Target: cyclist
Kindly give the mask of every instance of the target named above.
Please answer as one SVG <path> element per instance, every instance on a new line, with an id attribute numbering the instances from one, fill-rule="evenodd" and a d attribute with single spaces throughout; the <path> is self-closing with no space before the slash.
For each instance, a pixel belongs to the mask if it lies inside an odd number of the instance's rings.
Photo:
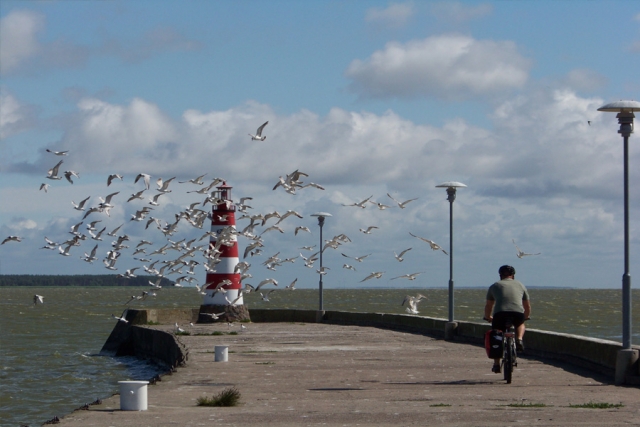
<path id="1" fill-rule="evenodd" d="M 524 321 L 530 317 L 531 309 L 529 294 L 525 286 L 520 282 L 515 279 L 515 268 L 509 265 L 504 265 L 499 268 L 500 280 L 489 287 L 487 294 L 484 315 L 486 320 L 492 323 L 492 328 L 504 331 L 506 330 L 506 321 L 510 319 L 516 331 L 516 347 L 519 352 L 524 351 L 523 338 L 525 330 Z M 496 358 L 491 372 L 500 373 L 500 358 Z"/>

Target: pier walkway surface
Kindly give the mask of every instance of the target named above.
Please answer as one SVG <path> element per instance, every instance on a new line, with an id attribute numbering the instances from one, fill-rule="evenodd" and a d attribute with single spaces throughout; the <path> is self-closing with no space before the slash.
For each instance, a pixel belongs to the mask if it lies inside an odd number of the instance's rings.
<path id="1" fill-rule="evenodd" d="M 490 372 L 492 363 L 480 346 L 445 341 L 420 334 L 368 327 L 315 323 L 248 323 L 245 330 L 238 324 L 216 323 L 182 327 L 191 333 L 176 337 L 188 350 L 187 364 L 148 388 L 148 411 L 120 411 L 120 396 L 115 395 L 86 410 L 78 410 L 60 419 L 59 425 L 68 427 L 109 426 L 361 426 L 375 425 L 396 426 L 606 426 L 640 425 L 640 387 L 614 386 L 612 378 L 566 364 L 522 357 L 511 384 L 507 385 L 500 375 Z M 210 397 L 230 387 L 236 387 L 241 393 L 240 405 L 233 407 L 198 407 L 195 401 L 200 397 Z M 229 345 L 228 362 L 215 362 L 214 345 Z M 570 407 L 590 403 L 605 403 L 624 406 L 605 409 Z M 167 326 L 150 326 L 172 332 L 174 328 Z M 210 335 L 218 330 L 224 335 Z"/>

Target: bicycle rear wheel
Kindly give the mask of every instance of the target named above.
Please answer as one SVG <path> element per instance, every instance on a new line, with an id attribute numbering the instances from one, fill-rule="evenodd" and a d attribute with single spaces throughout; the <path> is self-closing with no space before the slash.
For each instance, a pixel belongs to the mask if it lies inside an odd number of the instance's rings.
<path id="1" fill-rule="evenodd" d="M 512 350 L 513 346 L 513 338 L 507 338 L 505 344 L 505 349 L 503 361 L 504 366 L 503 367 L 504 378 L 507 384 L 509 384 L 512 382 L 513 364 L 514 363 Z"/>

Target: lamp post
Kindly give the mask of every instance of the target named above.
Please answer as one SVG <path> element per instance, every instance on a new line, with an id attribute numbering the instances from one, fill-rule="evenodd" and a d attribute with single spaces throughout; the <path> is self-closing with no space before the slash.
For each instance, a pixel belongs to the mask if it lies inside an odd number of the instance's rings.
<path id="1" fill-rule="evenodd" d="M 325 217 L 331 217 L 332 215 L 328 213 L 324 212 L 320 212 L 310 215 L 313 216 L 318 217 L 318 223 L 320 230 L 320 240 L 319 249 L 320 247 L 319 256 L 320 270 L 319 277 L 319 311 L 323 311 L 323 258 L 322 241 L 323 243 L 322 235 L 322 231 L 324 223 Z"/>
<path id="2" fill-rule="evenodd" d="M 450 202 L 450 213 L 449 217 L 450 227 L 450 244 L 449 246 L 450 274 L 448 296 L 448 319 L 450 323 L 454 321 L 454 292 L 453 269 L 453 203 L 456 197 L 457 188 L 461 187 L 463 188 L 467 187 L 464 183 L 450 181 L 449 182 L 445 182 L 436 186 L 438 188 L 446 188 L 449 204 Z"/>
<path id="3" fill-rule="evenodd" d="M 597 111 L 612 112 L 616 112 L 620 127 L 619 132 L 624 140 L 623 157 L 624 205 L 624 273 L 622 279 L 622 337 L 623 351 L 618 353 L 618 357 L 616 363 L 616 383 L 620 384 L 624 383 L 624 378 L 632 363 L 638 358 L 638 351 L 632 350 L 631 343 L 631 281 L 629 261 L 629 191 L 628 168 L 628 142 L 630 134 L 634 131 L 634 111 L 640 111 L 640 102 L 634 101 L 618 101 L 601 106 Z"/>

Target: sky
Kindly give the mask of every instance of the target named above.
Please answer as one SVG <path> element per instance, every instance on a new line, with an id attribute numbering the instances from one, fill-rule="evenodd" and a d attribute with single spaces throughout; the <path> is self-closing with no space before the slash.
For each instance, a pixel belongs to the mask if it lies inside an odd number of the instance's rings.
<path id="1" fill-rule="evenodd" d="M 316 212 L 329 212 L 322 230 L 324 241 L 342 233 L 351 240 L 323 251 L 324 288 L 393 287 L 431 288 L 448 286 L 450 257 L 412 235 L 430 239 L 449 252 L 449 204 L 445 189 L 435 186 L 449 180 L 463 183 L 453 204 L 453 276 L 456 287 L 487 287 L 497 279 L 498 266 L 512 264 L 517 278 L 530 287 L 620 288 L 623 271 L 623 149 L 616 116 L 596 109 L 616 100 L 640 100 L 640 3 L 627 1 L 410 2 L 344 1 L 26 1 L 3 0 L 0 4 L 0 237 L 17 236 L 21 239 L 0 245 L 0 274 L 114 274 L 147 264 L 132 253 L 141 240 L 149 240 L 147 254 L 168 242 L 200 238 L 210 227 L 196 228 L 182 218 L 174 235 L 166 236 L 156 227 L 130 218 L 145 205 L 164 227 L 191 204 L 204 201 L 197 184 L 185 182 L 205 173 L 205 185 L 220 177 L 232 186 L 233 201 L 250 196 L 248 215 L 295 211 L 303 217 L 290 216 L 271 229 L 276 217 L 254 227 L 254 235 L 264 232 L 262 254 L 246 257 L 254 285 L 269 277 L 285 285 L 297 278 L 297 288 L 317 288 L 319 261 L 308 269 L 300 256 L 314 253 L 301 247 L 321 244 Z M 640 252 L 640 133 L 629 138 L 631 275 L 637 274 Z M 130 237 L 112 272 L 102 262 L 116 237 L 92 240 L 85 226 L 98 219 L 97 228 Z M 58 244 L 70 238 L 70 228 L 81 221 L 78 231 L 89 237 L 62 257 L 58 249 L 43 249 L 45 236 Z M 305 172 L 300 181 L 323 186 L 300 188 L 293 195 L 274 185 L 295 170 Z M 115 191 L 110 213 L 77 211 L 72 204 L 89 197 L 85 210 Z M 156 179 L 171 179 L 170 192 L 160 196 L 158 206 L 148 205 L 156 191 Z M 73 182 L 46 179 L 47 171 L 62 159 L 59 174 L 74 171 Z M 151 174 L 151 189 L 128 203 L 129 196 L 145 188 L 134 178 L 141 173 Z M 262 264 L 275 253 L 279 259 L 298 257 L 271 270 Z M 263 142 L 249 137 L 267 120 Z M 97 260 L 92 263 L 80 259 L 97 244 Z M 240 257 L 253 240 L 239 235 Z M 193 278 L 203 285 L 206 273 L 200 263 Z M 237 213 L 237 229 L 243 230 L 250 222 Z M 163 261 L 181 255 L 176 251 L 161 258 L 146 258 Z M 411 247 L 401 263 L 393 256 Z M 107 186 L 110 173 L 124 176 Z M 363 280 L 374 272 L 384 272 L 379 279 Z M 538 254 L 517 258 L 516 246 L 525 253 Z M 421 272 L 414 281 L 400 276 Z M 371 198 L 362 208 L 349 205 Z M 69 152 L 58 157 L 45 150 Z M 359 231 L 374 225 L 370 235 Z M 293 231 L 303 225 L 311 231 Z M 371 254 L 360 262 L 352 258 Z"/>

